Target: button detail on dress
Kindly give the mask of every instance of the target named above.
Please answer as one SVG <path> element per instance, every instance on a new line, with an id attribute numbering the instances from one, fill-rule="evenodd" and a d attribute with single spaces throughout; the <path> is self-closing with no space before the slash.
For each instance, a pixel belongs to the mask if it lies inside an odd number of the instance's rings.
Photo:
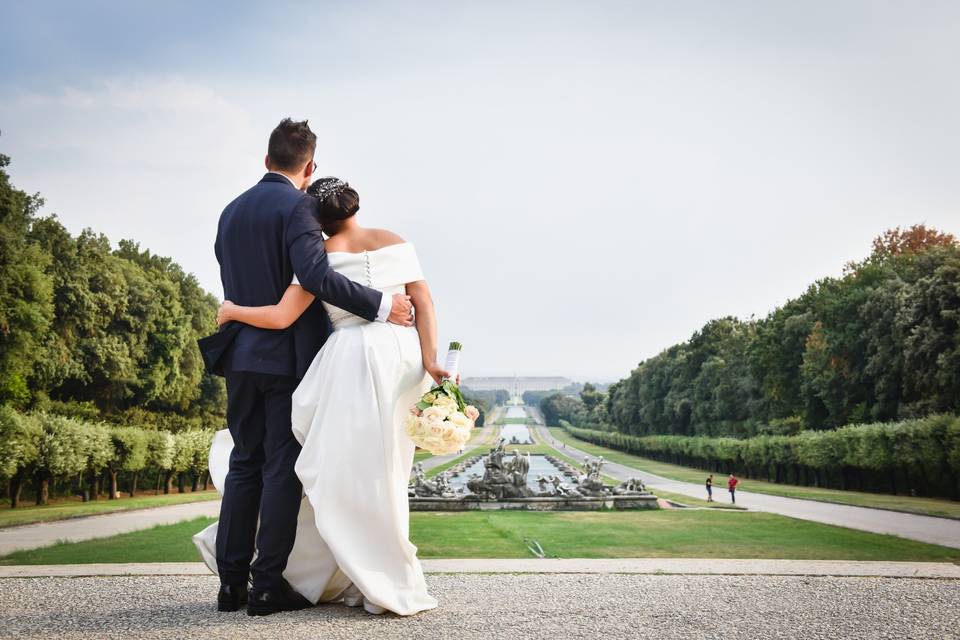
<path id="1" fill-rule="evenodd" d="M 372 287 L 372 271 L 370 257 L 369 252 L 363 250 L 363 255 L 365 263 L 365 267 L 366 283 L 368 287 Z"/>

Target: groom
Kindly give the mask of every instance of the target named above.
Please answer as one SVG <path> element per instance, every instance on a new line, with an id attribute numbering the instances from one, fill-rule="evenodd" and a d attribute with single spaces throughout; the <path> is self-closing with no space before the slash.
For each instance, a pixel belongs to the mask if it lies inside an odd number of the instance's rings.
<path id="1" fill-rule="evenodd" d="M 257 306 L 277 304 L 295 273 L 301 285 L 318 298 L 293 326 L 285 330 L 266 330 L 240 324 L 224 328 L 228 343 L 220 359 L 227 386 L 227 422 L 234 444 L 224 488 L 216 544 L 217 565 L 221 583 L 218 599 L 218 611 L 235 611 L 247 605 L 248 615 L 264 615 L 311 606 L 281 577 L 294 543 L 302 488 L 293 468 L 301 448 L 291 432 L 291 395 L 332 328 L 320 301 L 324 300 L 368 320 L 412 325 L 410 297 L 400 294 L 390 297 L 356 283 L 330 269 L 319 224 L 315 216 L 315 200 L 303 192 L 316 168 L 314 160 L 316 137 L 307 124 L 286 119 L 270 135 L 266 160 L 267 175 L 228 205 L 220 217 L 215 247 L 225 298 L 242 305 Z M 252 587 L 248 595 L 247 582 L 252 573 Z"/>

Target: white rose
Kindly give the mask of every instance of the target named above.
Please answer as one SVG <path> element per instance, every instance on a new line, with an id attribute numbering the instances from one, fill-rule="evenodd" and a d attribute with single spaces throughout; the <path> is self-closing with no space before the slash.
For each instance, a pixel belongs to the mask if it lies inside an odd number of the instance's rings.
<path id="1" fill-rule="evenodd" d="M 465 414 L 458 411 L 455 411 L 449 416 L 448 421 L 454 425 L 458 427 L 471 427 L 471 421 Z"/>
<path id="2" fill-rule="evenodd" d="M 473 423 L 478 419 L 480 414 L 478 409 L 470 404 L 465 407 L 464 413 Z"/>
<path id="3" fill-rule="evenodd" d="M 447 419 L 449 412 L 444 407 L 433 406 L 426 409 L 422 412 L 422 417 L 428 424 L 438 424 Z"/>
<path id="4" fill-rule="evenodd" d="M 458 410 L 458 406 L 456 400 L 449 396 L 444 394 L 439 396 L 433 404 L 434 407 L 440 407 L 448 409 L 450 412 Z"/>
<path id="5" fill-rule="evenodd" d="M 448 444 L 455 442 L 457 438 L 457 427 L 450 423 L 446 422 L 444 428 L 443 434 L 442 436 L 444 441 Z"/>
<path id="6" fill-rule="evenodd" d="M 429 433 L 429 425 L 423 420 L 418 420 L 416 431 L 416 436 L 421 439 L 425 438 Z"/>

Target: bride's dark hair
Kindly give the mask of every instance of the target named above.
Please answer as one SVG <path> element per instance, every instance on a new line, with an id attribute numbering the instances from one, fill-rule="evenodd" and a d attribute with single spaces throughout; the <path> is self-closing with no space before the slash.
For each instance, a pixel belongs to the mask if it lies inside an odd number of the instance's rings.
<path id="1" fill-rule="evenodd" d="M 351 187 L 345 182 L 333 177 L 325 177 L 314 181 L 307 189 L 308 194 L 318 198 L 317 213 L 321 225 L 325 231 L 334 231 L 339 227 L 339 223 L 355 215 L 359 209 L 359 196 L 356 190 Z"/>

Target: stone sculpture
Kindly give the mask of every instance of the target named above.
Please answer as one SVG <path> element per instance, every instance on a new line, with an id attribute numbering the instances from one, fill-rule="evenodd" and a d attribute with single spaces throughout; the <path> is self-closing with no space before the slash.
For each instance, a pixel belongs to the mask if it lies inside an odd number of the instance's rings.
<path id="1" fill-rule="evenodd" d="M 572 466 L 564 460 L 547 456 L 561 474 L 555 475 L 538 475 L 536 481 L 537 491 L 528 486 L 528 476 L 531 464 L 530 456 L 514 448 L 511 456 L 507 457 L 504 446 L 507 440 L 501 438 L 483 459 L 484 472 L 482 477 L 472 472 L 466 482 L 466 492 L 451 486 L 449 478 L 457 476 L 476 463 L 478 457 L 464 461 L 432 479 L 427 478 L 421 463 L 415 465 L 409 492 L 411 497 L 492 500 L 532 497 L 572 498 L 646 495 L 645 486 L 639 478 L 630 478 L 613 487 L 604 484 L 602 478 L 602 468 L 605 462 L 602 456 L 596 458 L 586 457 L 580 470 Z M 564 482 L 563 476 L 568 476 L 573 487 Z"/>
<path id="2" fill-rule="evenodd" d="M 484 460 L 485 473 L 482 478 L 471 478 L 466 484 L 471 493 L 482 498 L 501 500 L 505 498 L 514 498 L 531 496 L 533 492 L 527 485 L 527 475 L 529 468 L 529 460 L 520 455 L 518 450 L 514 450 L 514 457 L 505 463 L 503 459 L 505 439 L 501 438 L 496 446 Z"/>

